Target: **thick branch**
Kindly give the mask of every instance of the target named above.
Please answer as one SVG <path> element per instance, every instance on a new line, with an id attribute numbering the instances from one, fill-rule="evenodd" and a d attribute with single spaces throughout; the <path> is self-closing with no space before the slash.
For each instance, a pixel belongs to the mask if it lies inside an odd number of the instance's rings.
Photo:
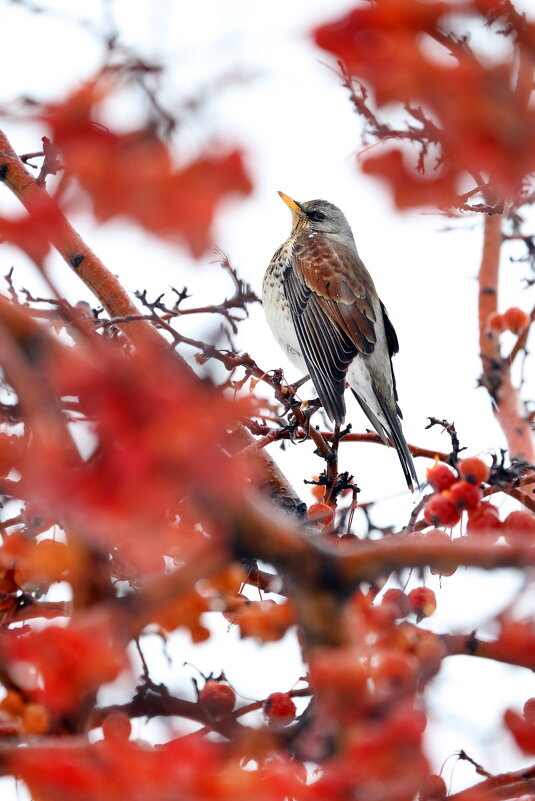
<path id="1" fill-rule="evenodd" d="M 530 670 L 535 670 L 535 653 L 525 650 L 521 657 L 518 652 L 511 653 L 511 648 L 509 642 L 505 646 L 500 640 L 494 641 L 479 640 L 474 634 L 442 634 L 439 639 L 445 644 L 448 656 L 461 655 L 474 656 L 526 668 Z"/>
<path id="2" fill-rule="evenodd" d="M 505 801 L 509 799 L 522 797 L 526 798 L 535 796 L 535 765 L 518 771 L 491 777 L 467 789 L 448 796 L 448 801 L 472 801 L 476 798 L 484 798 L 490 801 Z"/>

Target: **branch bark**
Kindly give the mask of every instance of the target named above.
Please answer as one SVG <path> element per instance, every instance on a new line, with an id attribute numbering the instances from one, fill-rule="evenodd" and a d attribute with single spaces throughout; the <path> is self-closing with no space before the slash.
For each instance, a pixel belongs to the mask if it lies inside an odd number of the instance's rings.
<path id="1" fill-rule="evenodd" d="M 510 365 L 502 358 L 499 343 L 499 335 L 488 330 L 487 322 L 490 314 L 498 309 L 498 289 L 499 267 L 502 240 L 501 215 L 485 216 L 483 251 L 479 273 L 479 332 L 480 354 L 483 372 L 481 382 L 490 394 L 496 418 L 507 440 L 510 458 L 533 463 L 535 459 L 535 448 L 528 421 L 526 411 L 517 388 L 512 383 Z"/>

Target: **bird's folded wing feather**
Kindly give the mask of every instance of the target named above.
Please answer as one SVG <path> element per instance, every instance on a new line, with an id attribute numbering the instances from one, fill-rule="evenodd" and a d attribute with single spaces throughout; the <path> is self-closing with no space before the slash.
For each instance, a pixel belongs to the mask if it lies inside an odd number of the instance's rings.
<path id="1" fill-rule="evenodd" d="M 375 290 L 370 277 L 356 254 L 343 245 L 331 243 L 328 238 L 317 234 L 312 235 L 304 234 L 296 239 L 292 260 L 284 272 L 284 288 L 303 355 L 313 381 L 328 414 L 339 423 L 345 416 L 345 406 L 343 398 L 347 368 L 358 352 L 367 355 L 373 352 L 376 341 L 374 324 L 376 320 L 372 300 Z"/>

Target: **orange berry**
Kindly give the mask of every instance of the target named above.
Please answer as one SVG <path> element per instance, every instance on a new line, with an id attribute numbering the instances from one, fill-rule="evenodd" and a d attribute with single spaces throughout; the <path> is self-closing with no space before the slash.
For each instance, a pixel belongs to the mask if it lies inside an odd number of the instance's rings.
<path id="1" fill-rule="evenodd" d="M 325 489 L 324 485 L 310 485 L 311 493 L 314 498 L 318 501 L 323 501 Z M 320 477 L 316 476 L 312 476 L 314 481 L 318 481 Z"/>
<path id="2" fill-rule="evenodd" d="M 11 715 L 21 715 L 24 708 L 24 700 L 19 692 L 15 690 L 8 690 L 5 696 L 0 702 L 0 708 Z"/>
<path id="3" fill-rule="evenodd" d="M 331 525 L 334 520 L 334 512 L 332 508 L 326 504 L 320 502 L 313 504 L 308 508 L 307 515 L 310 521 L 317 524 L 325 527 Z"/>
<path id="4" fill-rule="evenodd" d="M 427 470 L 427 479 L 428 481 L 434 489 L 440 492 L 450 487 L 457 479 L 455 474 L 445 463 L 436 462 L 433 467 Z"/>
<path id="5" fill-rule="evenodd" d="M 38 735 L 48 731 L 50 724 L 50 716 L 48 710 L 44 705 L 37 703 L 28 703 L 24 708 L 21 717 L 21 728 L 25 733 Z"/>
<path id="6" fill-rule="evenodd" d="M 487 321 L 487 327 L 496 333 L 501 333 L 505 331 L 507 327 L 505 320 L 503 315 L 497 312 L 493 312 L 488 316 Z"/>
<path id="7" fill-rule="evenodd" d="M 482 484 L 489 478 L 490 472 L 489 468 L 481 459 L 473 457 L 474 458 L 467 458 L 461 461 L 458 467 L 461 477 L 470 483 L 475 484 Z"/>
<path id="8" fill-rule="evenodd" d="M 511 307 L 505 311 L 503 315 L 507 329 L 513 333 L 517 333 L 526 328 L 530 321 L 529 315 L 523 310 L 517 307 Z"/>

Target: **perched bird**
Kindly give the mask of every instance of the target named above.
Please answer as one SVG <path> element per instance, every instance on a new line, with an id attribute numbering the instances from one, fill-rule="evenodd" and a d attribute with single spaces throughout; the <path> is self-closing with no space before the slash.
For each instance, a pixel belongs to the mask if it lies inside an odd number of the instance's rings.
<path id="1" fill-rule="evenodd" d="M 275 253 L 265 274 L 263 284 L 263 302 L 267 319 L 276 339 L 293 363 L 311 378 L 326 413 L 336 425 L 342 425 L 346 412 L 344 394 L 346 381 L 381 439 L 388 445 L 388 439 L 396 448 L 408 486 L 412 491 L 414 482 L 418 485 L 414 464 L 401 428 L 395 379 L 391 359 L 398 350 L 398 339 L 368 272 L 358 254 L 351 228 L 341 210 L 327 201 L 318 199 L 300 203 L 279 191 L 282 199 L 292 211 L 292 234 Z"/>

